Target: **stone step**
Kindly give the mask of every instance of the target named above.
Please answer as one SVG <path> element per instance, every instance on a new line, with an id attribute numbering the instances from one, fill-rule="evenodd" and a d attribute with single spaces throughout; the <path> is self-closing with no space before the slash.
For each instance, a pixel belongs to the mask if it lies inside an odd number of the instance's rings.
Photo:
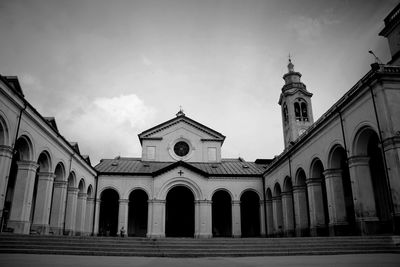
<path id="1" fill-rule="evenodd" d="M 400 253 L 400 238 L 396 236 L 350 237 L 316 237 L 294 238 L 245 238 L 241 239 L 225 238 L 202 239 L 184 238 L 166 238 L 158 239 L 136 238 L 101 237 L 29 236 L 25 235 L 0 235 L 0 253 L 27 253 L 50 254 L 91 255 L 104 255 L 127 256 L 185 257 L 250 256 L 285 255 L 317 255 L 359 253 Z"/>

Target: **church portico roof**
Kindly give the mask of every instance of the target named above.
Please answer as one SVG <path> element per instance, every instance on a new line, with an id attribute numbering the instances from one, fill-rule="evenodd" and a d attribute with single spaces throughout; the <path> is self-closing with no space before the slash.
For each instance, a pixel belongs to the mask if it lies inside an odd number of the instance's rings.
<path id="1" fill-rule="evenodd" d="M 125 158 L 121 157 L 117 159 L 104 159 L 94 168 L 98 171 L 99 175 L 129 175 L 138 176 L 142 175 L 155 177 L 163 173 L 178 167 L 184 167 L 206 177 L 260 177 L 265 169 L 261 166 L 253 162 L 247 162 L 242 159 L 224 159 L 220 162 L 186 162 L 182 161 L 170 162 L 143 161 L 139 158 Z"/>

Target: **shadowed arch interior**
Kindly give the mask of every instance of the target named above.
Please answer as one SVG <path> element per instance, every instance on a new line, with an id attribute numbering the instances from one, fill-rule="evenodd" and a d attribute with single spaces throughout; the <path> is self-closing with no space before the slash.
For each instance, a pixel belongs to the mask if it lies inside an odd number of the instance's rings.
<path id="1" fill-rule="evenodd" d="M 165 232 L 167 237 L 194 237 L 194 198 L 193 194 L 191 190 L 184 186 L 176 186 L 169 190 L 166 199 L 166 223 L 165 221 L 166 228 Z"/>
<path id="2" fill-rule="evenodd" d="M 218 190 L 213 194 L 212 201 L 212 233 L 214 237 L 232 237 L 232 204 L 231 197 L 229 193 L 223 190 Z"/>
<path id="3" fill-rule="evenodd" d="M 145 237 L 147 233 L 148 209 L 148 197 L 145 191 L 140 189 L 136 189 L 130 193 L 129 198 L 128 224 L 128 228 L 127 230 L 128 236 L 138 236 Z"/>
<path id="4" fill-rule="evenodd" d="M 329 215 L 328 204 L 326 186 L 325 178 L 323 174 L 324 170 L 323 164 L 322 164 L 321 160 L 317 158 L 313 162 L 311 168 L 311 177 L 309 178 L 315 179 L 319 179 L 320 181 L 321 187 L 321 191 L 322 199 L 318 199 L 322 205 L 324 212 L 324 222 L 325 224 L 320 227 L 327 229 L 329 222 Z M 326 235 L 329 233 L 323 231 L 322 235 Z"/>
<path id="5" fill-rule="evenodd" d="M 260 236 L 260 199 L 257 193 L 253 191 L 247 191 L 242 194 L 240 199 L 241 203 L 240 205 L 241 209 L 241 227 L 242 237 L 255 237 Z"/>
<path id="6" fill-rule="evenodd" d="M 99 231 L 100 235 L 109 236 L 117 236 L 118 226 L 119 202 L 119 196 L 117 192 L 113 189 L 105 189 L 101 194 L 100 212 L 99 225 Z"/>

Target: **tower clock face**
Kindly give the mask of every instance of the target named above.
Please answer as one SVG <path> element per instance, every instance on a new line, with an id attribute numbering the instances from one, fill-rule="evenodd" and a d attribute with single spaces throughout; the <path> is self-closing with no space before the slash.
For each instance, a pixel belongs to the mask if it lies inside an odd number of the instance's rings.
<path id="1" fill-rule="evenodd" d="M 190 148 L 188 144 L 187 143 L 183 141 L 178 141 L 174 146 L 174 152 L 177 156 L 182 157 L 186 156 L 189 152 Z"/>

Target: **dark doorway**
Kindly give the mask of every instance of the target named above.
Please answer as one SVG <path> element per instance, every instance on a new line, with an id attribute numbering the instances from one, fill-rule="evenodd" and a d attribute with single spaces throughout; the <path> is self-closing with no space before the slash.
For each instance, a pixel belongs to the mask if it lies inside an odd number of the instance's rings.
<path id="1" fill-rule="evenodd" d="M 119 195 L 115 190 L 111 189 L 107 189 L 102 192 L 101 197 L 100 211 L 99 228 L 99 234 L 105 236 L 117 236 L 118 226 L 119 201 Z"/>
<path id="2" fill-rule="evenodd" d="M 188 188 L 182 186 L 178 186 L 173 188 L 168 192 L 166 200 L 166 237 L 194 237 L 194 197 L 192 193 Z"/>
<path id="3" fill-rule="evenodd" d="M 214 237 L 232 237 L 232 225 L 231 198 L 229 194 L 225 191 L 220 190 L 215 193 L 212 198 L 212 233 Z"/>
<path id="4" fill-rule="evenodd" d="M 242 237 L 253 237 L 260 236 L 260 216 L 259 212 L 260 208 L 260 201 L 259 197 L 256 192 L 250 191 L 246 191 L 248 192 L 243 193 L 241 197 L 241 227 Z"/>
<path id="5" fill-rule="evenodd" d="M 128 229 L 128 236 L 136 236 L 145 237 L 147 233 L 148 208 L 148 197 L 146 193 L 142 190 L 134 190 L 129 196 Z"/>

